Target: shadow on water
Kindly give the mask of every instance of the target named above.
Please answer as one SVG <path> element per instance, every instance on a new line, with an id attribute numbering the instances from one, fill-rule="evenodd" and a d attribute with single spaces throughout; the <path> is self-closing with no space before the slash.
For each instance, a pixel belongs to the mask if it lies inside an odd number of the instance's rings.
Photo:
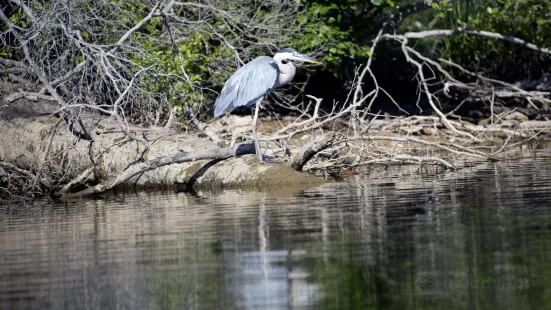
<path id="1" fill-rule="evenodd" d="M 280 189 L 273 191 L 233 191 L 185 193 L 149 193 L 129 194 L 111 198 L 71 202 L 55 205 L 45 203 L 28 206 L 0 206 L 0 309 L 7 309 L 299 309 L 503 309 L 540 309 L 551 303 L 551 262 L 551 203 L 551 166 L 547 157 L 504 163 L 484 164 L 457 172 L 426 176 L 406 171 L 400 174 L 380 174 L 376 177 L 358 177 L 309 189 Z"/>

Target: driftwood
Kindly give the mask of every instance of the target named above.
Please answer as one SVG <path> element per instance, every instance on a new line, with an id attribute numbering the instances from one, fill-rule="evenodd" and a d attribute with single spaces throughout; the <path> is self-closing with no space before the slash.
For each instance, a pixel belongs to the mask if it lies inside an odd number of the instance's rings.
<path id="1" fill-rule="evenodd" d="M 291 157 L 291 161 L 290 165 L 294 169 L 298 171 L 302 171 L 304 165 L 310 161 L 314 156 L 322 151 L 327 149 L 333 146 L 335 141 L 335 134 L 329 134 L 313 141 L 309 143 L 300 149 L 294 152 Z"/>

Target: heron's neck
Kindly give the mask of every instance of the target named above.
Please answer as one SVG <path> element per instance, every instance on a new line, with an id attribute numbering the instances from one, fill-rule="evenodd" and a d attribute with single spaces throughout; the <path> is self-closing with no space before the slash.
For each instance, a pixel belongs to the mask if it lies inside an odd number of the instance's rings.
<path id="1" fill-rule="evenodd" d="M 279 87 L 284 85 L 288 83 L 292 80 L 295 75 L 296 71 L 296 67 L 294 65 L 291 61 L 289 61 L 285 64 L 281 61 L 284 59 L 280 59 L 277 54 L 273 57 L 278 66 L 279 71 L 278 80 L 276 83 L 275 87 Z"/>

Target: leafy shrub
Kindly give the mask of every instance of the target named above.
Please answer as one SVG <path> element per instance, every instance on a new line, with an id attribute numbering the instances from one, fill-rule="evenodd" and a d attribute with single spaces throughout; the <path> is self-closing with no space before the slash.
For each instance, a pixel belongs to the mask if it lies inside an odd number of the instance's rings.
<path id="1" fill-rule="evenodd" d="M 542 47 L 551 47 L 551 0 L 498 0 L 468 1 L 454 1 L 454 5 L 444 0 L 442 5 L 433 4 L 443 18 L 442 27 L 451 28 L 462 26 L 470 29 L 490 31 L 519 38 Z M 487 73 L 488 75 L 513 81 L 525 77 L 530 77 L 534 78 L 551 69 L 551 57 L 547 54 L 530 50 L 524 47 L 510 42 L 465 34 L 456 37 L 445 39 L 442 48 L 442 56 L 454 61 L 474 71 Z"/>

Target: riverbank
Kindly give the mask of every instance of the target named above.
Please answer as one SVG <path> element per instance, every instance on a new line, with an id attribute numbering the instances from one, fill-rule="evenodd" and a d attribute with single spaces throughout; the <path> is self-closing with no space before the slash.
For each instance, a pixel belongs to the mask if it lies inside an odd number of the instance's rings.
<path id="1" fill-rule="evenodd" d="M 71 132 L 62 117 L 54 115 L 58 108 L 49 102 L 20 99 L 16 104 L 5 106 L 0 112 L 0 126 L 2 130 L 0 137 L 0 161 L 5 170 L 28 178 L 21 186 L 30 186 L 31 191 L 45 191 L 55 196 L 96 194 L 121 185 L 140 187 L 156 187 L 171 186 L 201 188 L 293 185 L 300 183 L 320 183 L 324 180 L 299 172 L 284 164 L 276 162 L 263 164 L 258 161 L 249 144 L 238 145 L 234 148 L 221 148 L 198 133 L 185 133 L 172 128 L 143 128 L 135 125 L 127 132 L 123 131 L 115 120 L 96 114 L 81 113 L 80 118 L 83 123 L 74 124 Z M 77 136 L 75 132 L 86 133 L 89 139 Z M 143 170 L 145 164 L 156 164 Z M 119 180 L 125 172 L 128 179 Z"/>
<path id="2" fill-rule="evenodd" d="M 74 115 L 75 122 L 67 121 L 62 111 L 52 101 L 23 97 L 3 106 L 0 112 L 0 146 L 0 178 L 4 196 L 36 196 L 68 197 L 97 195 L 113 189 L 131 187 L 135 189 L 162 188 L 177 188 L 188 190 L 224 188 L 271 187 L 322 183 L 330 179 L 338 179 L 357 173 L 365 173 L 365 167 L 414 165 L 437 173 L 464 167 L 468 162 L 505 160 L 514 157 L 520 145 L 529 145 L 533 148 L 545 147 L 545 140 L 551 131 L 545 122 L 538 122 L 542 127 L 526 126 L 529 120 L 506 118 L 501 122 L 483 125 L 454 122 L 455 128 L 480 132 L 475 139 L 467 139 L 451 131 L 433 117 L 375 117 L 367 124 L 347 123 L 340 118 L 330 122 L 319 116 L 275 118 L 263 116 L 259 129 L 262 143 L 261 147 L 268 163 L 260 163 L 254 154 L 254 149 L 250 141 L 250 116 L 231 116 L 213 120 L 207 123 L 183 124 L 177 126 L 148 128 L 130 124 L 125 128 L 114 118 L 96 113 L 84 112 Z M 10 93 L 4 90 L 4 98 Z"/>

